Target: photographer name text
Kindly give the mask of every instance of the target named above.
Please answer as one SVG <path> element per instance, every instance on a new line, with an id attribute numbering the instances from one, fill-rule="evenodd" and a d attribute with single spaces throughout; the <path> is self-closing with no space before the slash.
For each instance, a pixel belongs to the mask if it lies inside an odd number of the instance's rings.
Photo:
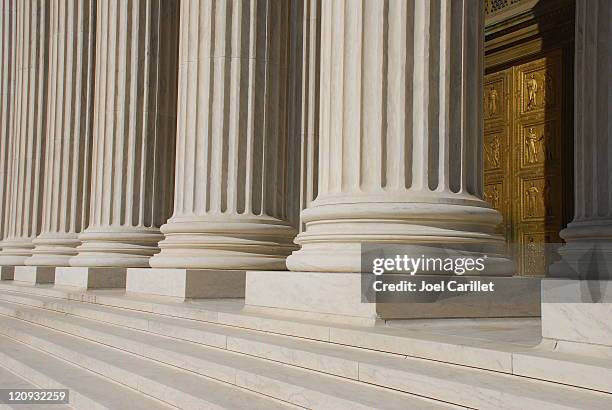
<path id="1" fill-rule="evenodd" d="M 442 280 L 438 282 L 431 282 L 421 281 L 421 283 L 404 280 L 392 283 L 386 283 L 381 280 L 378 280 L 373 283 L 373 287 L 376 292 L 494 292 L 494 283 L 490 281 L 473 280 L 465 282 L 454 280 Z"/>

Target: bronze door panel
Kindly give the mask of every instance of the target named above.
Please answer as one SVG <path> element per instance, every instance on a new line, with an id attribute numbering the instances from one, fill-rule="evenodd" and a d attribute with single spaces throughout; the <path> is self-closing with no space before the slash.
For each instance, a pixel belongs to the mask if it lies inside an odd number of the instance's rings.
<path id="1" fill-rule="evenodd" d="M 516 247 L 509 246 L 517 263 L 518 273 L 522 275 L 544 275 L 546 266 L 542 243 L 560 241 L 558 233 L 562 226 L 563 206 L 563 148 L 562 104 L 563 92 L 562 85 L 561 56 L 558 51 L 535 60 L 487 75 L 484 82 L 484 197 L 490 204 L 501 212 L 504 218 L 503 231 L 509 243 L 520 245 Z"/>

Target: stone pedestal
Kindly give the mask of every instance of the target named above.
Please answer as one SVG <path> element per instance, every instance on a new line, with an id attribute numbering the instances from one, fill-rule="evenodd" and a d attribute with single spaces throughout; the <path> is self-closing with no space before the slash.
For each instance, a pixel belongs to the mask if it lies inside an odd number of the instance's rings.
<path id="1" fill-rule="evenodd" d="M 99 268 L 77 267 L 59 267 L 55 269 L 55 285 L 75 287 L 89 289 L 112 288 L 126 288 L 126 268 Z"/>
<path id="2" fill-rule="evenodd" d="M 378 317 L 375 303 L 362 303 L 361 296 L 361 274 L 355 273 L 267 271 L 247 271 L 245 303 L 249 308 L 270 309 L 282 314 L 318 320 L 329 320 L 353 324 L 370 325 L 375 323 Z"/>
<path id="3" fill-rule="evenodd" d="M 29 284 L 50 284 L 54 283 L 55 277 L 55 267 L 21 266 L 16 266 L 14 270 L 14 281 L 19 282 L 23 282 Z"/>
<path id="4" fill-rule="evenodd" d="M 607 351 L 612 355 L 612 324 L 610 317 L 612 310 L 612 282 L 606 280 L 602 281 L 582 281 L 567 279 L 547 279 L 542 281 L 542 337 L 558 341 L 557 350 L 565 350 L 580 353 L 592 354 L 598 350 Z"/>
<path id="5" fill-rule="evenodd" d="M 248 271 L 247 275 L 245 303 L 248 307 L 266 308 L 286 315 L 358 324 L 373 324 L 379 319 L 468 318 L 535 317 L 540 316 L 540 278 L 489 277 L 481 276 L 455 278 L 446 276 L 393 275 L 396 281 L 407 280 L 418 282 L 425 279 L 429 282 L 446 281 L 454 279 L 475 280 L 488 283 L 493 281 L 495 288 L 495 293 L 475 292 L 457 293 L 448 291 L 437 293 L 402 293 L 383 300 L 365 299 L 366 287 L 362 288 L 362 275 L 357 273 L 265 271 Z"/>
<path id="6" fill-rule="evenodd" d="M 14 269 L 16 269 L 12 266 L 0 266 L 0 280 L 13 280 L 14 278 Z"/>
<path id="7" fill-rule="evenodd" d="M 415 245 L 415 253 L 430 245 L 434 253 L 439 246 L 475 256 L 489 254 L 491 274 L 511 276 L 514 271 L 513 263 L 504 256 L 506 242 L 496 229 L 503 217 L 482 199 L 482 143 L 483 16 L 481 3 L 477 1 L 432 2 L 428 0 L 385 2 L 370 0 L 355 3 L 343 0 L 323 0 L 321 7 L 321 39 L 318 183 L 318 195 L 301 214 L 306 229 L 294 241 L 302 247 L 287 258 L 287 267 L 293 271 L 334 272 L 360 272 L 360 245 L 365 242 Z"/>
<path id="8" fill-rule="evenodd" d="M 70 257 L 76 255 L 76 248 L 80 243 L 76 236 L 87 226 L 89 201 L 92 116 L 94 83 L 93 72 L 95 44 L 95 2 L 75 0 L 50 0 L 49 85 L 46 132 L 46 147 L 44 161 L 44 192 L 42 206 L 42 231 L 34 240 L 33 256 L 26 260 L 26 265 L 68 266 Z"/>
<path id="9" fill-rule="evenodd" d="M 286 85 L 288 40 L 288 21 L 289 1 L 235 1 L 228 7 L 208 1 L 181 0 L 181 27 L 175 199 L 173 216 L 161 229 L 165 238 L 158 244 L 162 251 L 149 260 L 152 268 L 209 269 L 213 270 L 284 269 L 286 257 L 296 246 L 292 243 L 296 230 L 288 220 L 287 176 Z"/>
<path id="10" fill-rule="evenodd" d="M 164 269 L 160 268 L 150 269 L 128 268 L 126 291 L 132 293 L 174 297 L 179 298 L 243 298 L 245 294 L 245 271 L 218 270 L 208 269 Z"/>
<path id="11" fill-rule="evenodd" d="M 157 243 L 162 237 L 159 228 L 168 218 L 172 208 L 176 106 L 176 95 L 178 27 L 178 0 L 142 0 L 122 1 L 97 1 L 95 77 L 90 215 L 88 227 L 77 238 L 83 243 L 77 249 L 78 254 L 70 259 L 70 266 L 97 267 L 148 267 L 150 257 L 158 251 Z"/>

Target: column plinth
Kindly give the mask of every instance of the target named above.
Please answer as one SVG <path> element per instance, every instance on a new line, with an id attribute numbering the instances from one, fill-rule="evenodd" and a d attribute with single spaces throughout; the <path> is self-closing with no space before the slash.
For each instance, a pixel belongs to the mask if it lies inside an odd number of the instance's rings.
<path id="1" fill-rule="evenodd" d="M 224 269 L 230 270 L 261 269 L 285 269 L 285 257 L 296 247 L 292 242 L 296 231 L 288 220 L 287 203 L 287 187 L 286 82 L 288 49 L 288 2 L 279 0 L 210 2 L 186 0 L 181 3 L 181 27 L 175 197 L 173 217 L 161 228 L 165 238 L 159 245 L 162 251 L 151 259 L 151 267 L 158 268 Z"/>
<path id="2" fill-rule="evenodd" d="M 497 229 L 503 218 L 482 199 L 482 141 L 483 11 L 480 3 L 468 1 L 449 2 L 424 0 L 385 3 L 373 0 L 356 3 L 323 0 L 321 12 L 321 49 L 318 195 L 301 214 L 306 229 L 295 238 L 301 249 L 287 258 L 287 265 L 292 271 L 361 272 L 360 250 L 363 243 L 394 243 L 414 247 L 415 252 L 437 254 L 443 249 L 474 257 L 489 256 L 485 275 L 512 275 L 514 264 L 504 256 L 506 244 Z"/>
<path id="3" fill-rule="evenodd" d="M 89 267 L 149 267 L 149 257 L 159 251 L 157 243 L 162 237 L 159 228 L 167 219 L 172 208 L 176 106 L 176 58 L 178 34 L 178 0 L 139 0 L 129 1 L 109 0 L 97 2 L 97 31 L 94 105 L 90 217 L 88 227 L 77 237 L 82 243 L 77 249 L 77 255 L 70 259 L 70 266 Z"/>

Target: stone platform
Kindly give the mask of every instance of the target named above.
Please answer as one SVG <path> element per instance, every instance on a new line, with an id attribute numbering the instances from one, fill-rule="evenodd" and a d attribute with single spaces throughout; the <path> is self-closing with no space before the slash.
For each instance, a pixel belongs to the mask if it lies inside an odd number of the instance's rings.
<path id="1" fill-rule="evenodd" d="M 271 409 L 300 407 L 328 409 L 481 408 L 608 409 L 612 398 L 612 358 L 559 353 L 553 341 L 541 340 L 539 319 L 471 319 L 380 321 L 374 327 L 307 319 L 251 309 L 240 300 L 180 300 L 168 297 L 139 296 L 116 289 L 88 291 L 49 285 L 27 285 L 14 282 L 0 282 L 0 365 L 25 382 L 44 386 L 70 388 L 77 408 L 90 408 L 94 405 L 115 408 L 120 403 L 129 403 L 132 408 L 164 408 L 168 405 L 183 408 L 210 407 Z"/>

